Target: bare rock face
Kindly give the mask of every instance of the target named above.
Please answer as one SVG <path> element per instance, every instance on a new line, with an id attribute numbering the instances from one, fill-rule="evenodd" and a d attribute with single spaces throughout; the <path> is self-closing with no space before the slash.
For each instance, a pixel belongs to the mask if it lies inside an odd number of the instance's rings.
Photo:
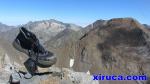
<path id="1" fill-rule="evenodd" d="M 96 74 L 100 73 L 105 74 L 146 74 L 150 77 L 150 51 L 149 53 L 150 48 L 149 46 L 150 40 L 149 42 L 150 37 L 149 30 L 135 20 L 131 18 L 118 18 L 114 19 L 108 20 L 106 24 L 102 26 L 98 26 L 91 30 L 82 37 L 79 40 L 76 47 L 76 52 L 75 63 L 73 67 L 74 70 L 79 71 L 87 72 L 89 70 L 91 74 Z"/>

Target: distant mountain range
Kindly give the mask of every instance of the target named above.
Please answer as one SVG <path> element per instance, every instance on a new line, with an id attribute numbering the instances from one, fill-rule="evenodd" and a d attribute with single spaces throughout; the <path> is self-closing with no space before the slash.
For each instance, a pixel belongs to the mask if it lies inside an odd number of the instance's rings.
<path id="1" fill-rule="evenodd" d="M 29 22 L 27 24 L 21 25 L 27 28 L 29 30 L 35 33 L 37 36 L 41 41 L 43 43 L 48 40 L 54 36 L 58 33 L 64 30 L 65 29 L 70 29 L 74 31 L 77 31 L 81 29 L 83 27 L 74 24 L 64 23 L 56 20 L 50 19 L 52 20 L 45 20 L 41 21 Z M 18 28 L 22 26 L 15 26 L 17 27 L 12 26 L 8 26 L 3 24 L 0 24 L 0 31 L 2 31 L 2 33 L 0 33 L 0 36 L 12 42 L 13 39 L 15 38 L 19 31 L 18 31 L 19 29 Z"/>
<path id="2" fill-rule="evenodd" d="M 147 74 L 148 77 L 150 77 L 150 41 L 150 26 L 148 25 L 139 23 L 138 21 L 132 18 L 112 18 L 114 19 L 106 20 L 98 20 L 93 23 L 89 24 L 87 27 L 83 28 L 79 26 L 74 24 L 64 23 L 59 21 L 53 20 L 47 20 L 31 22 L 28 23 L 23 25 L 21 25 L 25 27 L 29 30 L 35 33 L 40 40 L 47 49 L 52 52 L 56 54 L 58 59 L 57 63 L 54 65 L 57 67 L 70 68 L 70 60 L 73 59 L 75 60 L 72 69 L 75 71 L 83 72 L 93 74 L 125 74 L 129 75 L 138 74 L 138 75 Z M 27 57 L 22 53 L 16 50 L 12 47 L 11 43 L 19 32 L 18 29 L 20 26 L 15 27 L 11 27 L 3 24 L 0 24 L 4 26 L 2 27 L 0 26 L 1 31 L 0 36 L 0 67 L 2 67 L 4 63 L 4 58 L 8 55 L 9 58 L 13 60 L 10 61 L 16 62 L 21 65 L 23 65 L 23 63 Z M 100 84 L 149 84 L 149 80 L 147 81 L 99 81 Z M 10 27 L 6 30 L 4 29 L 8 27 Z"/>

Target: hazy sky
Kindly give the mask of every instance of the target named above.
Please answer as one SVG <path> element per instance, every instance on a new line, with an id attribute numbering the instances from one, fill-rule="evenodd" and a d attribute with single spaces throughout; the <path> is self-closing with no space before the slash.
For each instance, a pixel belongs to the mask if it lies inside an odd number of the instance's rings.
<path id="1" fill-rule="evenodd" d="M 74 23 L 79 25 L 84 26 L 95 21 L 99 19 L 108 19 L 120 17 L 132 17 L 136 19 L 140 22 L 143 23 L 150 24 L 150 0 L 0 0 L 0 22 L 10 25 L 17 25 L 26 23 L 30 21 L 43 20 L 54 19 L 59 20 L 65 22 Z"/>

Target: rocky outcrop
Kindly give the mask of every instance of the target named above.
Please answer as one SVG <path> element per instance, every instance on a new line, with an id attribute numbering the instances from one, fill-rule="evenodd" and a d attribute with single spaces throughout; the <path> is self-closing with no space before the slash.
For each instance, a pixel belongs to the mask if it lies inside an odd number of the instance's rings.
<path id="1" fill-rule="evenodd" d="M 35 76 L 30 79 L 26 79 L 22 76 L 25 76 L 21 73 L 17 73 L 16 75 L 13 76 L 18 76 L 18 80 L 20 81 L 20 84 L 98 84 L 98 81 L 94 81 L 92 80 L 92 76 L 88 75 L 89 74 L 79 72 L 75 72 L 69 69 L 65 68 L 61 69 L 56 67 L 51 67 L 47 72 L 43 73 L 40 74 Z M 0 81 L 1 79 L 0 83 L 3 84 L 5 84 L 9 82 L 9 80 L 8 82 L 10 74 L 13 74 L 13 72 L 3 71 L 1 69 L 0 74 L 1 72 Z M 52 72 L 53 73 L 48 73 L 48 72 Z M 17 74 L 20 74 L 20 76 L 18 75 Z"/>

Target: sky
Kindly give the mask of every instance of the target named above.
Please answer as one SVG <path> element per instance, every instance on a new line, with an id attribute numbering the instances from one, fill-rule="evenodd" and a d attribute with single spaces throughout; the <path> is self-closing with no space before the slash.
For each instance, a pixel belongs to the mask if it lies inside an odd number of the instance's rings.
<path id="1" fill-rule="evenodd" d="M 141 23 L 144 24 L 149 24 L 150 26 L 150 0 L 0 0 L 0 22 L 1 22 L 8 25 L 17 25 L 24 24 L 30 21 L 46 20 L 53 19 L 61 21 L 67 23 L 73 23 L 81 26 L 85 26 L 97 20 L 102 19 L 107 20 L 113 18 L 128 17 L 132 17 L 136 19 Z"/>

